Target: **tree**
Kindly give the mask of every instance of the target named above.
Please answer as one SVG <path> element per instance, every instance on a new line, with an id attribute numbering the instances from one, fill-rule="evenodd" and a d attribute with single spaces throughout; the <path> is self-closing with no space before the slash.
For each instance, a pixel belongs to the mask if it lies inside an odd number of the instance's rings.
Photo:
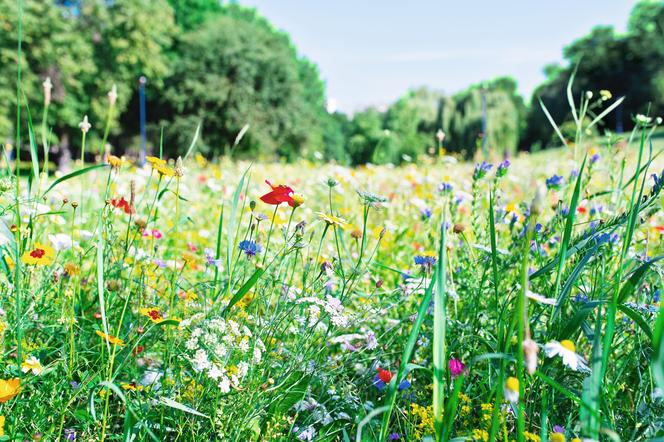
<path id="1" fill-rule="evenodd" d="M 322 136 L 320 118 L 324 101 L 324 88 L 313 65 L 299 58 L 287 35 L 275 30 L 252 10 L 232 5 L 224 8 L 223 14 L 211 19 L 182 37 L 177 49 L 180 56 L 173 73 L 166 81 L 160 115 L 171 150 L 187 144 L 196 124 L 202 123 L 202 147 L 214 153 L 229 153 L 236 135 L 246 123 L 251 127 L 236 150 L 238 154 L 272 159 L 276 154 L 290 158 L 321 148 Z"/>

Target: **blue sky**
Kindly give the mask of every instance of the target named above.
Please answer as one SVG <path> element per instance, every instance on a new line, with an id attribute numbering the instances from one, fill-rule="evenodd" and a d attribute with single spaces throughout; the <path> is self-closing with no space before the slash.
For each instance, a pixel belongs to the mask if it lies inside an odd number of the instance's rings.
<path id="1" fill-rule="evenodd" d="M 339 110 L 351 112 L 373 105 L 387 105 L 412 87 L 427 86 L 450 94 L 475 83 L 501 75 L 510 75 L 517 79 L 521 92 L 528 96 L 544 78 L 542 69 L 546 64 L 562 61 L 562 48 L 597 25 L 612 25 L 622 33 L 635 0 L 409 0 L 238 0 L 241 4 L 255 7 L 277 27 L 289 33 L 300 53 L 317 63 L 327 85 L 328 97 Z"/>

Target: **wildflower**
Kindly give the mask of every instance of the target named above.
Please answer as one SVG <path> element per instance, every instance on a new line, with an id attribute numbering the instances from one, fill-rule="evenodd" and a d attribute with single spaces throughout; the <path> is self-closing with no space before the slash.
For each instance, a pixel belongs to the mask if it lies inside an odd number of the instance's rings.
<path id="1" fill-rule="evenodd" d="M 379 367 L 378 369 L 377 367 L 377 377 L 382 381 L 387 384 L 390 382 L 393 376 L 391 372 L 388 370 L 383 369 Z"/>
<path id="2" fill-rule="evenodd" d="M 420 266 L 422 270 L 427 271 L 431 270 L 436 263 L 436 261 L 437 261 L 435 257 L 430 255 L 419 255 L 414 257 L 414 262 L 415 264 Z"/>
<path id="3" fill-rule="evenodd" d="M 534 374 L 537 368 L 538 363 L 538 359 L 537 355 L 539 351 L 539 347 L 535 341 L 531 339 L 525 339 L 523 342 L 523 346 L 524 356 L 526 368 L 529 374 L 532 375 Z"/>
<path id="4" fill-rule="evenodd" d="M 450 359 L 448 364 L 449 366 L 450 373 L 452 378 L 456 378 L 457 377 L 463 373 L 466 367 L 461 360 L 457 359 Z"/>
<path id="5" fill-rule="evenodd" d="M 482 178 L 492 169 L 493 165 L 484 161 L 481 164 L 479 163 L 476 164 L 474 170 L 473 176 L 473 180 L 478 180 Z"/>
<path id="6" fill-rule="evenodd" d="M 42 84 L 44 91 L 44 105 L 47 106 L 50 104 L 51 100 L 51 92 L 53 88 L 53 85 L 50 77 L 46 77 L 46 78 Z"/>
<path id="7" fill-rule="evenodd" d="M 566 439 L 564 433 L 555 431 L 550 434 L 549 438 L 550 442 L 566 442 Z"/>
<path id="8" fill-rule="evenodd" d="M 382 204 L 388 201 L 387 198 L 368 191 L 362 191 L 358 190 L 357 192 L 364 205 L 374 208 L 380 208 Z"/>
<path id="9" fill-rule="evenodd" d="M 181 157 L 178 157 L 175 164 L 174 172 L 174 176 L 178 178 L 180 178 L 184 176 L 185 168 L 184 170 L 183 162 Z"/>
<path id="10" fill-rule="evenodd" d="M 399 433 L 392 433 L 388 436 L 388 440 L 392 441 L 397 440 L 401 440 L 401 437 Z"/>
<path id="11" fill-rule="evenodd" d="M 612 93 L 608 90 L 604 89 L 599 91 L 600 95 L 602 101 L 606 101 L 612 98 Z"/>
<path id="12" fill-rule="evenodd" d="M 304 204 L 305 199 L 304 196 L 298 193 L 293 193 L 292 198 L 293 203 L 293 207 L 298 207 Z"/>
<path id="13" fill-rule="evenodd" d="M 159 310 L 155 307 L 146 307 L 140 309 L 139 312 L 143 315 L 149 318 L 152 322 L 156 323 L 160 323 L 164 321 L 165 319 Z"/>
<path id="14" fill-rule="evenodd" d="M 528 298 L 540 303 L 550 305 L 555 305 L 557 302 L 557 300 L 553 298 L 548 298 L 540 294 L 535 293 L 529 290 L 527 290 L 526 295 Z"/>
<path id="15" fill-rule="evenodd" d="M 559 175 L 554 175 L 549 178 L 546 179 L 546 185 L 547 189 L 559 189 L 563 183 L 564 181 L 563 177 Z"/>
<path id="16" fill-rule="evenodd" d="M 563 364 L 576 371 L 585 371 L 589 370 L 584 358 L 576 353 L 575 344 L 569 340 L 563 340 L 559 342 L 554 340 L 544 345 L 544 350 L 547 357 L 551 358 L 559 355 L 563 359 Z"/>
<path id="17" fill-rule="evenodd" d="M 124 383 L 120 386 L 125 390 L 134 391 L 140 391 L 144 389 L 143 385 L 139 385 L 135 382 L 132 382 L 128 383 Z"/>
<path id="18" fill-rule="evenodd" d="M 80 128 L 83 134 L 87 134 L 91 128 L 91 124 L 89 122 L 88 117 L 86 114 L 83 119 L 79 124 L 79 128 Z"/>
<path id="19" fill-rule="evenodd" d="M 33 249 L 24 253 L 21 259 L 22 262 L 29 265 L 38 265 L 43 266 L 52 264 L 55 258 L 55 253 L 54 249 L 48 246 L 39 243 L 35 243 Z"/>
<path id="20" fill-rule="evenodd" d="M 265 182 L 270 186 L 272 190 L 266 194 L 260 197 L 261 201 L 267 204 L 274 205 L 279 205 L 284 202 L 292 207 L 296 207 L 295 202 L 293 199 L 294 191 L 291 187 L 284 185 L 279 185 L 275 186 L 270 183 L 267 179 Z"/>
<path id="21" fill-rule="evenodd" d="M 159 240 L 163 237 L 163 234 L 157 229 L 144 229 L 143 232 L 143 237 L 148 238 Z"/>
<path id="22" fill-rule="evenodd" d="M 122 165 L 123 161 L 122 159 L 114 155 L 109 155 L 107 158 L 107 163 L 113 168 L 117 169 Z"/>
<path id="23" fill-rule="evenodd" d="M 111 91 L 109 91 L 107 95 L 108 95 L 109 101 L 111 106 L 115 105 L 116 102 L 118 97 L 117 88 L 116 84 L 113 84 Z"/>
<path id="24" fill-rule="evenodd" d="M 121 347 L 125 346 L 125 344 L 123 340 L 114 336 L 110 335 L 108 335 L 96 329 L 95 333 L 101 338 L 105 340 L 109 343 L 115 345 L 121 346 Z"/>
<path id="25" fill-rule="evenodd" d="M 161 165 L 165 165 L 166 163 L 166 161 L 160 158 L 152 156 L 146 156 L 146 162 L 151 164 L 152 165 L 160 164 Z"/>
<path id="26" fill-rule="evenodd" d="M 420 213 L 423 219 L 429 219 L 432 215 L 433 214 L 432 210 L 428 207 L 423 207 L 420 209 Z"/>
<path id="27" fill-rule="evenodd" d="M 504 161 L 499 164 L 496 173 L 496 177 L 500 178 L 506 175 L 509 167 L 511 164 L 509 160 L 505 159 Z"/>
<path id="28" fill-rule="evenodd" d="M 243 240 L 238 244 L 239 249 L 245 253 L 247 257 L 251 258 L 258 254 L 262 253 L 262 247 L 254 241 L 250 240 Z"/>
<path id="29" fill-rule="evenodd" d="M 446 181 L 443 182 L 438 185 L 438 186 L 437 190 L 441 193 L 447 193 L 451 192 L 453 188 L 452 184 Z"/>
<path id="30" fill-rule="evenodd" d="M 343 218 L 332 215 L 329 215 L 322 212 L 317 212 L 318 217 L 329 225 L 332 226 L 337 226 L 343 229 L 344 228 L 346 227 L 347 223 Z"/>
<path id="31" fill-rule="evenodd" d="M 10 400 L 16 396 L 20 391 L 20 381 L 17 377 L 9 380 L 0 379 L 0 403 L 4 403 Z"/>
<path id="32" fill-rule="evenodd" d="M 514 377 L 510 377 L 505 381 L 504 391 L 504 395 L 507 400 L 512 403 L 518 402 L 519 396 L 519 380 Z"/>
<path id="33" fill-rule="evenodd" d="M 124 199 L 124 197 L 119 198 L 121 199 L 111 199 L 111 204 L 114 208 L 118 208 L 123 210 L 126 214 L 130 214 L 135 213 L 135 210 L 132 204 L 128 201 Z"/>
<path id="34" fill-rule="evenodd" d="M 29 356 L 21 365 L 21 369 L 23 373 L 27 373 L 31 371 L 33 375 L 39 375 L 44 371 L 43 367 L 38 359 L 33 356 Z"/>
<path id="35" fill-rule="evenodd" d="M 63 233 L 59 233 L 55 235 L 50 234 L 48 235 L 49 239 L 56 251 L 63 251 L 71 248 L 74 244 L 72 240 L 71 236 Z"/>
<path id="36" fill-rule="evenodd" d="M 176 175 L 175 170 L 170 167 L 164 162 L 165 163 L 154 163 L 152 164 L 153 170 L 156 170 L 160 176 L 161 177 L 167 176 L 168 177 L 172 177 Z"/>
<path id="37" fill-rule="evenodd" d="M 636 118 L 636 123 L 644 126 L 649 124 L 652 120 L 652 118 L 644 115 L 642 114 L 637 114 Z"/>
<path id="38" fill-rule="evenodd" d="M 64 430 L 64 431 L 65 440 L 71 442 L 76 440 L 77 436 L 77 435 L 74 429 L 70 428 L 68 428 Z"/>

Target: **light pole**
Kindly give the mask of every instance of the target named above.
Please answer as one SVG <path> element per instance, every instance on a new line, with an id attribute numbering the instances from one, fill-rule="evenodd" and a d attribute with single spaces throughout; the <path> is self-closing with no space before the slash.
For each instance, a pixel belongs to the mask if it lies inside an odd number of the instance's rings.
<path id="1" fill-rule="evenodd" d="M 139 163 L 142 167 L 145 163 L 147 153 L 146 126 L 146 116 L 145 93 L 145 86 L 147 82 L 147 78 L 144 76 L 139 77 L 139 108 L 140 130 L 140 139 L 141 147 L 139 159 Z"/>

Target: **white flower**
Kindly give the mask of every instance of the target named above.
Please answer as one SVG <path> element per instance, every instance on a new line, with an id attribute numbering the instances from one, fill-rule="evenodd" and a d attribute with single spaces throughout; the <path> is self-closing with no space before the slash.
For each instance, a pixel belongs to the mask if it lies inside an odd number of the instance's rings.
<path id="1" fill-rule="evenodd" d="M 83 119 L 79 124 L 79 127 L 84 134 L 88 134 L 86 133 L 91 129 L 91 125 L 88 120 L 88 116 L 86 114 Z"/>
<path id="2" fill-rule="evenodd" d="M 216 364 L 214 365 L 213 365 L 211 369 L 209 369 L 207 373 L 208 377 L 214 380 L 218 380 L 220 378 L 224 375 L 224 373 Z"/>
<path id="3" fill-rule="evenodd" d="M 223 394 L 228 393 L 230 390 L 230 380 L 225 376 L 224 376 L 218 386 Z"/>
<path id="4" fill-rule="evenodd" d="M 74 246 L 74 242 L 72 240 L 71 236 L 63 233 L 59 233 L 54 235 L 50 234 L 48 235 L 49 239 L 53 246 L 56 251 L 63 251 L 68 249 Z"/>
<path id="5" fill-rule="evenodd" d="M 590 371 L 583 357 L 576 353 L 575 344 L 569 340 L 563 340 L 559 342 L 554 340 L 544 345 L 544 349 L 546 356 L 550 358 L 557 356 L 561 356 L 563 364 L 576 371 Z"/>
<path id="6" fill-rule="evenodd" d="M 652 118 L 650 117 L 648 117 L 642 114 L 637 114 L 636 119 L 636 121 L 638 124 L 645 125 L 649 124 L 652 120 Z"/>

